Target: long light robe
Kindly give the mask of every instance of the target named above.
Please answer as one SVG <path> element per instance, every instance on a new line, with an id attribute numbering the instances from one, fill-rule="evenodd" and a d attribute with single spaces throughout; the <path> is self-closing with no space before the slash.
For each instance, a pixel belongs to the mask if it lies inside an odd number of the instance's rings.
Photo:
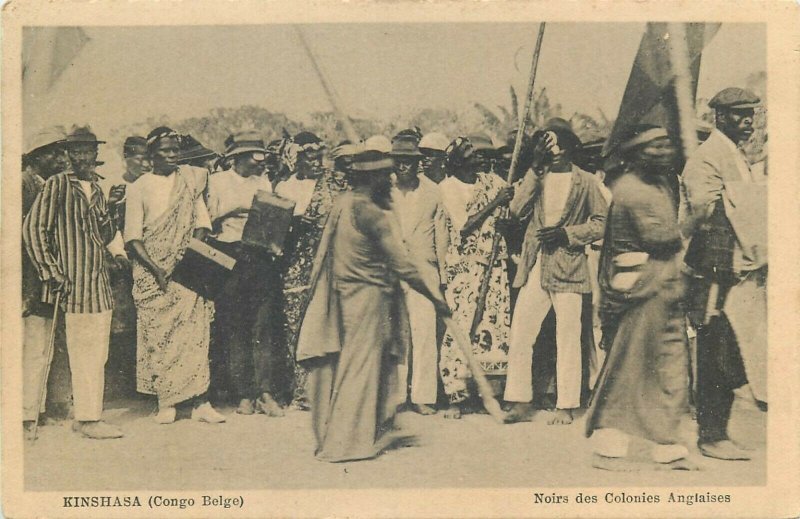
<path id="1" fill-rule="evenodd" d="M 300 329 L 296 359 L 309 370 L 308 394 L 312 409 L 312 421 L 317 443 L 315 453 L 318 459 L 331 462 L 372 458 L 380 453 L 382 436 L 396 404 L 391 397 L 396 391 L 396 366 L 407 350 L 410 338 L 408 316 L 399 282 L 403 280 L 416 290 L 431 297 L 438 295 L 438 274 L 432 266 L 411 256 L 402 243 L 396 223 L 364 194 L 353 192 L 341 196 L 334 205 L 323 233 L 312 273 L 311 299 Z"/>

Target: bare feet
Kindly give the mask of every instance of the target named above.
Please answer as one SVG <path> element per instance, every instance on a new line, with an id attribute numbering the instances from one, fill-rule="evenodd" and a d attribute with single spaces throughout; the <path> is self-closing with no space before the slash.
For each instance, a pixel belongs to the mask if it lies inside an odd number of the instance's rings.
<path id="1" fill-rule="evenodd" d="M 252 400 L 248 398 L 245 398 L 241 400 L 239 405 L 236 411 L 237 414 L 248 415 L 252 415 L 256 412 Z"/>
<path id="2" fill-rule="evenodd" d="M 700 466 L 686 458 L 682 458 L 668 463 L 656 463 L 657 467 L 656 470 L 674 470 L 693 471 L 697 471 L 701 470 Z"/>
<path id="3" fill-rule="evenodd" d="M 516 402 L 505 416 L 505 423 L 514 423 L 527 421 L 531 421 L 533 412 L 533 406 L 529 403 Z"/>
<path id="4" fill-rule="evenodd" d="M 556 409 L 554 413 L 552 418 L 548 421 L 548 425 L 570 425 L 573 421 L 573 417 L 571 409 Z"/>
<path id="5" fill-rule="evenodd" d="M 285 415 L 284 411 L 281 407 L 272 397 L 269 393 L 263 393 L 261 397 L 256 400 L 256 407 L 257 411 L 271 417 L 281 417 Z"/>
<path id="6" fill-rule="evenodd" d="M 411 403 L 411 410 L 418 414 L 427 416 L 432 415 L 437 413 L 436 409 L 429 405 L 425 404 L 417 404 Z"/>
<path id="7" fill-rule="evenodd" d="M 462 413 L 460 406 L 457 404 L 450 404 L 448 408 L 444 410 L 443 415 L 444 419 L 461 419 Z"/>

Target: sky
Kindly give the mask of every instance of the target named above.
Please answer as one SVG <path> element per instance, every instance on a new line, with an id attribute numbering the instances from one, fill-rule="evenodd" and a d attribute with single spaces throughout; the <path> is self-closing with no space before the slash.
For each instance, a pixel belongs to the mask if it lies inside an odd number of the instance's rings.
<path id="1" fill-rule="evenodd" d="M 25 116 L 26 130 L 51 124 L 90 123 L 98 134 L 164 114 L 175 120 L 207 114 L 211 108 L 254 104 L 301 120 L 310 112 L 330 109 L 317 78 L 293 28 L 285 25 L 245 26 L 87 27 L 84 32 L 91 38 L 51 90 Z M 302 29 L 348 112 L 357 117 L 388 118 L 426 107 L 459 110 L 473 103 L 510 106 L 509 85 L 514 85 L 521 99 L 525 91 L 538 24 L 532 23 L 432 23 L 424 24 L 318 24 Z M 547 89 L 551 102 L 561 103 L 567 116 L 578 110 L 595 116 L 601 109 L 609 119 L 615 117 L 644 27 L 643 23 L 547 23 L 536 84 Z M 724 24 L 704 52 L 697 97 L 708 98 L 724 87 L 742 84 L 749 74 L 766 69 L 766 27 L 758 24 Z"/>

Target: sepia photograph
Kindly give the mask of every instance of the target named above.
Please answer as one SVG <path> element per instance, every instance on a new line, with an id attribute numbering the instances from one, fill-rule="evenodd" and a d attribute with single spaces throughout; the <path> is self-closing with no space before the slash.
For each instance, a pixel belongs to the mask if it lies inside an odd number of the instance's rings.
<path id="1" fill-rule="evenodd" d="M 797 467 L 774 475 L 775 451 L 784 464 L 797 462 L 797 413 L 775 376 L 797 387 L 796 286 L 796 241 L 791 233 L 776 241 L 774 228 L 792 221 L 798 210 L 773 212 L 795 185 L 771 183 L 797 169 L 796 156 L 778 153 L 797 138 L 797 37 L 779 82 L 773 78 L 773 30 L 767 19 L 708 17 L 543 18 L 520 2 L 509 2 L 517 17 L 480 16 L 479 5 L 458 17 L 425 18 L 426 6 L 414 3 L 412 17 L 325 18 L 323 11 L 266 20 L 257 3 L 231 6 L 240 19 L 175 16 L 191 2 L 161 7 L 138 1 L 112 16 L 114 3 L 84 4 L 72 17 L 68 0 L 45 5 L 65 20 L 9 2 L 4 6 L 3 79 L 3 507 L 9 517 L 428 516 L 684 516 L 776 517 L 800 511 L 795 498 L 753 511 L 739 491 L 765 496 L 769 486 L 797 483 Z M 368 501 L 410 489 L 430 493 L 430 502 L 402 510 Z M 509 488 L 525 496 L 527 512 L 502 503 Z M 782 275 L 770 283 L 768 250 L 771 243 Z M 782 281 L 791 299 L 776 306 L 771 286 Z"/>

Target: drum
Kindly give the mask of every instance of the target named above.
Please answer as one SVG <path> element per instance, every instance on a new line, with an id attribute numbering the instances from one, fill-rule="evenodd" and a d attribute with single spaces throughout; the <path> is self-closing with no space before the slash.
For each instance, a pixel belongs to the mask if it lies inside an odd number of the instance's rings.
<path id="1" fill-rule="evenodd" d="M 277 256 L 283 255 L 286 243 L 286 239 L 291 227 L 295 202 L 266 191 L 258 191 L 254 197 L 246 224 L 243 230 L 242 239 L 242 244 L 265 251 Z"/>
<path id="2" fill-rule="evenodd" d="M 214 300 L 224 284 L 231 275 L 236 262 L 234 258 L 202 241 L 192 238 L 184 256 L 173 271 L 172 280 L 186 287 L 207 299 Z"/>

